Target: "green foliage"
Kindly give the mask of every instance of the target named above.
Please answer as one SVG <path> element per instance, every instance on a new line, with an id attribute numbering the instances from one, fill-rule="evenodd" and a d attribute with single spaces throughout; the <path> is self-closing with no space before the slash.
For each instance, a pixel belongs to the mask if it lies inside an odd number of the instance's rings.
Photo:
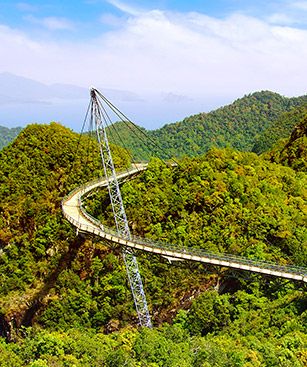
<path id="1" fill-rule="evenodd" d="M 276 280 L 266 281 L 259 276 L 252 276 L 250 280 L 230 281 L 226 272 L 210 274 L 199 264 L 181 263 L 171 264 L 156 256 L 142 254 L 138 256 L 147 298 L 156 329 L 133 329 L 127 324 L 136 324 L 136 314 L 126 277 L 120 249 L 107 247 L 104 243 L 76 238 L 73 228 L 63 219 L 60 209 L 60 199 L 73 188 L 101 173 L 95 140 L 80 136 L 53 122 L 50 126 L 30 125 L 15 141 L 1 152 L 0 199 L 0 272 L 0 318 L 3 335 L 10 336 L 11 343 L 0 341 L 0 366 L 52 367 L 139 366 L 222 367 L 286 366 L 304 367 L 307 363 L 307 323 L 306 296 L 297 285 Z M 216 252 L 231 252 L 252 258 L 304 265 L 307 259 L 305 218 L 306 206 L 306 174 L 266 160 L 253 153 L 242 153 L 229 149 L 212 149 L 204 156 L 180 161 L 178 167 L 169 167 L 156 158 L 151 161 L 147 170 L 135 180 L 124 184 L 122 190 L 130 226 L 136 234 L 189 247 L 202 248 Z M 84 203 L 96 215 L 112 226 L 112 216 L 106 191 L 99 191 Z M 121 167 L 127 166 L 129 159 L 122 149 L 113 147 L 115 162 Z M 252 98 L 270 106 L 262 93 Z M 162 323 L 173 319 L 173 325 Z M 26 329 L 20 325 L 34 325 Z"/>
<path id="2" fill-rule="evenodd" d="M 229 149 L 225 150 L 212 149 L 205 156 L 180 161 L 178 167 L 170 167 L 156 159 L 151 161 L 146 171 L 136 179 L 123 185 L 122 191 L 126 209 L 131 226 L 136 234 L 185 246 L 199 247 L 216 252 L 231 252 L 255 259 L 276 261 L 282 263 L 292 263 L 305 266 L 307 258 L 305 218 L 306 199 L 305 195 L 306 175 L 302 172 L 298 173 L 287 167 L 271 163 L 252 153 L 241 153 Z M 251 281 L 241 281 L 237 292 L 220 294 L 214 290 L 206 291 L 197 297 L 188 311 L 180 310 L 174 321 L 174 326 L 156 330 L 143 330 L 137 338 L 134 347 L 136 363 L 151 366 L 180 366 L 184 363 L 193 366 L 303 366 L 306 362 L 306 295 L 285 282 L 274 281 L 265 284 L 259 277 L 252 277 Z M 175 291 L 175 283 L 167 280 L 168 288 L 161 292 L 163 283 L 154 288 L 145 284 L 150 303 L 157 307 L 155 295 L 165 300 L 171 289 Z M 106 208 L 105 193 L 98 193 L 87 204 L 97 216 L 101 210 L 100 201 Z M 142 268 L 146 275 L 146 283 L 152 283 L 153 277 L 141 257 Z M 159 279 L 169 276 L 173 268 L 168 267 L 168 273 L 160 272 L 164 265 L 160 264 Z M 99 217 L 110 224 L 110 208 Z M 178 336 L 179 340 L 173 345 L 165 330 Z M 158 270 L 158 264 L 151 258 L 151 267 Z M 183 280 L 183 267 L 176 276 Z M 195 281 L 198 275 L 193 268 Z M 185 335 L 188 330 L 191 337 Z M 185 336 L 180 339 L 180 332 Z M 176 358 L 181 355 L 181 362 Z"/>
<path id="3" fill-rule="evenodd" d="M 303 172 L 297 173 L 289 168 L 267 162 L 253 153 L 242 153 L 230 150 L 221 150 L 213 149 L 203 157 L 182 160 L 179 167 L 169 167 L 157 160 L 153 160 L 144 174 L 135 180 L 124 184 L 122 191 L 128 217 L 136 234 L 149 237 L 155 240 L 162 240 L 181 246 L 201 248 L 214 252 L 233 253 L 256 259 L 292 263 L 303 266 L 307 262 L 306 229 L 305 225 L 306 195 L 305 190 L 307 177 Z"/>
<path id="4" fill-rule="evenodd" d="M 292 107 L 290 111 L 282 114 L 276 119 L 272 121 L 268 127 L 258 136 L 257 135 L 256 140 L 252 150 L 258 154 L 268 151 L 274 147 L 280 139 L 287 139 L 293 131 L 294 127 L 302 121 L 307 113 L 307 105 L 305 101 L 301 106 Z"/>
<path id="5" fill-rule="evenodd" d="M 177 366 L 188 367 L 192 365 L 193 357 L 191 356 L 189 343 L 187 343 L 188 335 L 187 333 L 180 329 L 175 327 L 166 327 L 162 330 L 154 329 L 156 330 L 142 329 L 137 337 L 134 345 L 135 359 L 143 365 L 167 367 L 173 367 Z"/>
<path id="6" fill-rule="evenodd" d="M 192 334 L 199 335 L 203 335 L 209 332 L 214 332 L 230 324 L 232 320 L 233 307 L 229 301 L 229 296 L 225 294 L 220 296 L 216 291 L 209 291 L 204 293 L 193 303 L 188 316 L 187 324 L 189 329 Z"/>
<path id="7" fill-rule="evenodd" d="M 241 151 L 252 151 L 261 152 L 271 147 L 277 139 L 288 136 L 297 120 L 300 113 L 297 108 L 306 104 L 307 97 L 287 98 L 268 91 L 263 91 L 251 94 L 237 100 L 229 105 L 208 113 L 202 113 L 186 118 L 182 121 L 166 125 L 158 130 L 146 131 L 148 138 L 144 137 L 141 132 L 129 123 L 118 123 L 117 127 L 122 137 L 120 141 L 115 134 L 111 136 L 111 140 L 130 149 L 135 159 L 146 160 L 152 156 L 158 156 L 162 158 L 193 156 L 202 154 L 214 147 L 224 148 L 232 147 Z M 292 112 L 282 118 L 284 122 L 281 129 L 278 118 L 281 114 L 290 111 Z M 155 147 L 152 143 L 152 139 L 157 142 L 160 148 Z M 149 150 L 145 147 L 147 143 Z M 139 128 L 144 132 L 146 130 Z"/>
<path id="8" fill-rule="evenodd" d="M 56 285 L 62 271 L 73 263 L 80 244 L 76 239 L 73 228 L 64 219 L 60 207 L 61 199 L 75 187 L 90 179 L 102 175 L 102 170 L 97 143 L 89 137 L 79 135 L 56 123 L 48 125 L 29 125 L 12 144 L 0 152 L 1 165 L 0 172 L 0 245 L 1 249 L 0 270 L 3 275 L 0 282 L 0 292 L 1 296 L 0 307 L 4 319 L 13 318 L 17 324 L 32 322 L 31 309 L 35 309 L 35 302 L 43 302 L 44 297 L 52 297 L 51 305 L 55 304 L 61 287 Z M 85 308 L 84 312 L 94 307 L 88 299 L 91 293 L 84 290 L 82 297 L 75 288 L 68 297 L 67 306 L 76 311 L 81 304 Z M 129 158 L 122 148 L 111 146 L 116 166 L 122 170 L 129 164 Z M 65 318 L 64 302 L 58 306 L 58 314 L 53 319 L 56 324 L 59 313 Z M 84 259 L 83 251 L 88 251 L 89 245 L 85 244 L 79 256 Z M 83 284 L 79 276 L 75 275 L 79 281 L 75 283 L 77 288 Z M 82 325 L 89 325 L 84 316 Z M 66 322 L 72 322 L 68 313 Z M 82 265 L 78 265 L 81 273 Z"/>
<path id="9" fill-rule="evenodd" d="M 123 318 L 127 318 L 129 313 L 129 307 L 126 311 L 122 303 L 131 302 L 131 295 L 127 287 L 125 273 L 123 267 L 119 262 L 117 258 L 111 254 L 104 254 L 98 252 L 92 259 L 88 258 L 91 262 L 91 267 L 87 269 L 81 256 L 85 251 L 81 247 L 79 257 L 72 263 L 72 269 L 63 271 L 59 277 L 54 291 L 57 296 L 54 296 L 40 317 L 40 322 L 46 326 L 53 329 L 64 330 L 73 327 L 90 327 L 103 328 L 110 319 Z"/>
<path id="10" fill-rule="evenodd" d="M 154 147 L 151 143 L 147 135 L 148 133 L 150 136 L 150 132 L 148 132 L 143 128 L 133 124 L 133 123 L 124 121 L 126 122 L 115 122 L 112 126 L 107 128 L 107 133 L 111 142 L 118 146 L 124 147 L 130 151 L 133 155 L 135 159 L 140 160 L 148 160 L 157 153 L 154 151 Z M 150 145 L 147 149 L 145 143 Z"/>
<path id="11" fill-rule="evenodd" d="M 103 244 L 76 238 L 73 228 L 64 220 L 60 208 L 60 199 L 73 188 L 99 174 L 99 161 L 96 143 L 87 136 L 80 137 L 60 125 L 54 123 L 49 126 L 32 125 L 27 128 L 12 145 L 1 152 L 2 166 L 0 185 L 1 209 L 0 235 L 2 254 L 0 258 L 0 268 L 3 275 L 0 284 L 1 299 L 0 303 L 1 317 L 9 329 L 9 333 L 13 333 L 12 326 L 29 325 L 37 323 L 56 330 L 66 330 L 72 327 L 112 331 L 130 322 L 136 323 L 136 313 L 128 284 L 120 250 L 114 253 Z M 186 293 L 193 292 L 200 287 L 207 275 L 196 269 L 195 272 L 200 275 L 195 282 L 195 274 L 188 269 L 170 268 L 157 257 L 152 268 L 152 259 L 142 255 L 141 260 L 147 282 L 146 289 L 153 308 L 160 313 L 159 322 L 169 318 L 168 309 L 175 313 Z M 114 159 L 121 167 L 126 166 L 128 159 L 122 149 L 113 147 Z M 174 292 L 167 292 L 170 283 L 174 287 Z"/>
<path id="12" fill-rule="evenodd" d="M 281 141 L 269 152 L 268 151 L 263 157 L 273 162 L 281 163 L 281 164 L 292 167 L 295 170 L 307 172 L 307 111 L 305 108 L 305 115 L 294 128 L 289 139 Z"/>
<path id="13" fill-rule="evenodd" d="M 215 291 L 208 291 L 196 299 L 187 314 L 189 321 L 185 327 L 177 323 L 152 329 L 135 329 L 129 328 L 107 335 L 88 329 L 82 331 L 74 329 L 63 332 L 27 328 L 23 330 L 25 336 L 19 339 L 13 344 L 0 343 L 2 353 L 13 364 L 1 364 L 5 366 L 67 367 L 124 366 L 138 367 L 142 366 L 159 367 L 230 367 L 234 366 L 247 367 L 267 366 L 274 367 L 287 366 L 305 367 L 307 359 L 306 349 L 307 343 L 306 322 L 306 296 L 302 291 L 287 292 L 283 286 L 283 294 L 273 295 L 268 291 L 266 295 L 261 289 L 257 295 L 240 290 L 231 294 L 219 294 Z"/>
<path id="14" fill-rule="evenodd" d="M 14 351 L 12 345 L 9 345 L 5 343 L 4 339 L 0 338 L 0 366 L 3 367 L 23 367 L 22 360 Z"/>

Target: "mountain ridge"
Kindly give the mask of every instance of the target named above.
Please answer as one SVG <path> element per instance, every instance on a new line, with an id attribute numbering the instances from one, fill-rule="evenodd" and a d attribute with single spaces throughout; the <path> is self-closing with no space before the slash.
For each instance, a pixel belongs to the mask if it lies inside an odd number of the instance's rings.
<path id="1" fill-rule="evenodd" d="M 250 94 L 236 100 L 232 103 L 207 113 L 201 113 L 187 117 L 181 121 L 165 125 L 159 129 L 153 130 L 146 130 L 137 126 L 144 131 L 148 136 L 147 140 L 143 137 L 147 144 L 154 148 L 150 141 L 153 138 L 161 148 L 158 156 L 164 158 L 172 156 L 174 157 L 191 156 L 199 155 L 204 153 L 212 147 L 232 147 L 241 151 L 252 151 L 258 136 L 275 120 L 284 112 L 288 112 L 293 108 L 307 103 L 307 95 L 292 98 L 284 97 L 276 93 L 268 91 L 262 91 Z M 114 124 L 115 128 L 119 128 L 122 134 L 124 134 L 126 147 L 131 150 L 136 159 L 144 159 L 150 156 L 143 144 L 133 141 L 133 136 L 135 128 L 130 123 L 121 122 Z M 123 144 L 115 135 L 110 138 L 114 143 L 123 146 Z"/>
<path id="2" fill-rule="evenodd" d="M 4 72 L 0 74 L 0 94 L 2 98 L 6 98 L 5 102 L 9 101 L 11 103 L 15 102 L 22 103 L 41 101 L 39 102 L 55 99 L 88 99 L 88 88 L 82 87 L 77 85 L 61 83 L 46 84 L 33 79 L 21 76 L 6 72 Z M 109 94 L 110 98 L 114 98 L 116 100 L 132 100 L 140 98 L 132 92 L 125 90 L 106 88 L 105 92 Z"/>

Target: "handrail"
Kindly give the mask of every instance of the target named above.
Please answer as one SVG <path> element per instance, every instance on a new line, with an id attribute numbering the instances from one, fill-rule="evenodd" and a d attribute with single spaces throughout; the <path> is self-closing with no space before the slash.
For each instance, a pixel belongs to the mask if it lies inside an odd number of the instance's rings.
<path id="1" fill-rule="evenodd" d="M 110 240 L 121 245 L 149 252 L 156 253 L 169 258 L 197 261 L 259 273 L 264 273 L 289 279 L 300 280 L 307 283 L 307 269 L 303 267 L 288 265 L 279 265 L 275 263 L 267 261 L 250 259 L 236 255 L 226 254 L 215 254 L 201 249 L 179 248 L 175 245 L 163 242 L 150 240 L 139 236 L 132 235 L 130 241 L 122 237 L 114 230 L 104 225 L 97 219 L 90 215 L 85 209 L 82 204 L 82 196 L 98 187 L 108 186 L 105 178 L 99 178 L 86 183 L 76 188 L 62 199 L 62 208 L 65 218 L 81 231 L 88 232 Z M 146 165 L 138 165 L 140 167 L 118 174 L 118 178 L 127 179 L 136 173 L 146 169 Z M 72 201 L 73 205 L 68 202 Z"/>

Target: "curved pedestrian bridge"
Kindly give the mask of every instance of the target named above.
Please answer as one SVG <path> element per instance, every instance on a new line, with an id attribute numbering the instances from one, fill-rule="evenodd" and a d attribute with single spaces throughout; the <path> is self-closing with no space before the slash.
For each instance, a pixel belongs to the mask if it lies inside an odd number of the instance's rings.
<path id="1" fill-rule="evenodd" d="M 76 227 L 78 231 L 85 233 L 91 233 L 119 245 L 160 255 L 167 258 L 171 261 L 174 260 L 185 260 L 194 261 L 256 273 L 260 273 L 276 277 L 300 281 L 307 282 L 307 268 L 291 266 L 283 266 L 273 263 L 256 260 L 252 260 L 238 256 L 223 254 L 216 254 L 197 249 L 193 249 L 181 248 L 170 244 L 152 241 L 141 237 L 133 236 L 129 240 L 120 236 L 113 230 L 101 224 L 101 222 L 91 216 L 82 206 L 82 197 L 98 187 L 107 187 L 107 180 L 104 178 L 89 182 L 75 189 L 62 200 L 62 208 L 65 218 Z M 140 164 L 131 169 L 116 176 L 119 181 L 124 181 L 129 179 L 140 172 L 146 169 L 146 165 Z"/>

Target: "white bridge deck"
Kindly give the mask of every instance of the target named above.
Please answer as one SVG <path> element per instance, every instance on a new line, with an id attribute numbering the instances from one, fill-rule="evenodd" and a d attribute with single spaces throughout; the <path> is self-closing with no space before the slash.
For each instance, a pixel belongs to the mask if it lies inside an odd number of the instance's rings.
<path id="1" fill-rule="evenodd" d="M 238 256 L 222 254 L 215 254 L 200 250 L 178 248 L 174 245 L 151 241 L 140 237 L 132 236 L 131 240 L 120 237 L 115 231 L 102 225 L 99 221 L 86 212 L 82 206 L 81 197 L 98 187 L 107 186 L 107 181 L 104 179 L 89 182 L 74 190 L 62 200 L 62 208 L 65 218 L 75 226 L 80 231 L 90 233 L 120 245 L 157 254 L 173 260 L 187 260 L 201 262 L 209 264 L 243 270 L 255 273 L 261 273 L 277 277 L 307 282 L 307 268 L 291 266 L 283 266 L 272 263 L 256 260 L 252 260 Z M 117 176 L 118 180 L 125 180 L 134 175 L 146 169 L 146 165 L 139 165 L 134 168 Z"/>

